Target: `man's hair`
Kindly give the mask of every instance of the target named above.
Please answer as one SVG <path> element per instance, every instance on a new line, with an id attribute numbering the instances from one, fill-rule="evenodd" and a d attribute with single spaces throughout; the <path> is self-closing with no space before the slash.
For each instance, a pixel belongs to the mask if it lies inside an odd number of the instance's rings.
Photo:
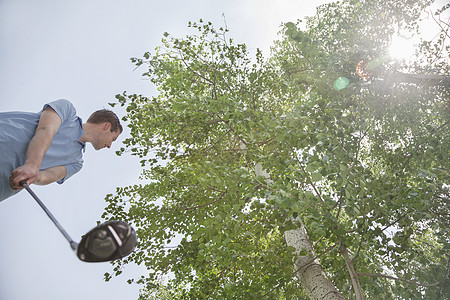
<path id="1" fill-rule="evenodd" d="M 109 122 L 111 125 L 111 132 L 115 132 L 119 129 L 119 133 L 122 133 L 123 129 L 119 119 L 115 113 L 110 110 L 104 109 L 103 109 L 95 111 L 88 119 L 87 122 L 90 123 L 95 124 L 99 124 L 105 122 Z"/>

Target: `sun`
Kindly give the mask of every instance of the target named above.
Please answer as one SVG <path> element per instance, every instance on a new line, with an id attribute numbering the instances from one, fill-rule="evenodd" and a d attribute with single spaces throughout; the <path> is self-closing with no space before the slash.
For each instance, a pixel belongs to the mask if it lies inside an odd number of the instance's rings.
<path id="1" fill-rule="evenodd" d="M 415 42 L 412 38 L 408 39 L 398 35 L 397 35 L 392 38 L 391 46 L 390 44 L 389 49 L 389 54 L 392 59 L 399 60 L 403 60 L 411 58 L 415 53 Z"/>

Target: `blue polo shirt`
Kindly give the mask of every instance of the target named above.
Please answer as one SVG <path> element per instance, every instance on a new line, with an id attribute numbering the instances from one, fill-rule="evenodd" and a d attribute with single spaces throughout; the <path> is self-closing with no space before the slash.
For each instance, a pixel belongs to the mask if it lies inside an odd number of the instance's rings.
<path id="1" fill-rule="evenodd" d="M 1 201 L 17 193 L 10 188 L 9 181 L 9 177 L 12 171 L 25 163 L 28 146 L 35 133 L 39 120 L 43 110 L 50 106 L 61 118 L 62 123 L 43 159 L 41 166 L 41 170 L 47 169 L 51 167 L 62 166 L 66 166 L 66 177 L 57 182 L 61 184 L 82 168 L 83 161 L 82 157 L 85 147 L 85 143 L 78 141 L 84 134 L 81 118 L 76 115 L 76 111 L 74 107 L 68 100 L 61 99 L 44 105 L 43 109 L 39 113 L 21 112 L 0 112 L 0 201 Z"/>

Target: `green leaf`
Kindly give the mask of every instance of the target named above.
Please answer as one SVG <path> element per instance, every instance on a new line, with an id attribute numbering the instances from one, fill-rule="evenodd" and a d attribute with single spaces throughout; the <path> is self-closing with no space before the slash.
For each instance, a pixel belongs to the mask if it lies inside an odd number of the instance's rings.
<path id="1" fill-rule="evenodd" d="M 322 175 L 319 173 L 313 173 L 311 176 L 311 178 L 312 182 L 316 182 L 322 180 Z"/>

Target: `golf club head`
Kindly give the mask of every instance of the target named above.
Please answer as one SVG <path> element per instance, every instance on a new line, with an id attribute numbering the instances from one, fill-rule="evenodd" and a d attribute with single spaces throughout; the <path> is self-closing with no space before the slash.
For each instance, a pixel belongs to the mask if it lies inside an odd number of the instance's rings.
<path id="1" fill-rule="evenodd" d="M 123 221 L 109 221 L 99 225 L 88 232 L 86 235 L 82 236 L 82 241 L 78 244 L 77 255 L 79 259 L 85 262 L 101 262 L 110 261 L 124 257 L 130 254 L 135 248 L 137 241 L 137 236 L 135 230 L 130 225 Z"/>

